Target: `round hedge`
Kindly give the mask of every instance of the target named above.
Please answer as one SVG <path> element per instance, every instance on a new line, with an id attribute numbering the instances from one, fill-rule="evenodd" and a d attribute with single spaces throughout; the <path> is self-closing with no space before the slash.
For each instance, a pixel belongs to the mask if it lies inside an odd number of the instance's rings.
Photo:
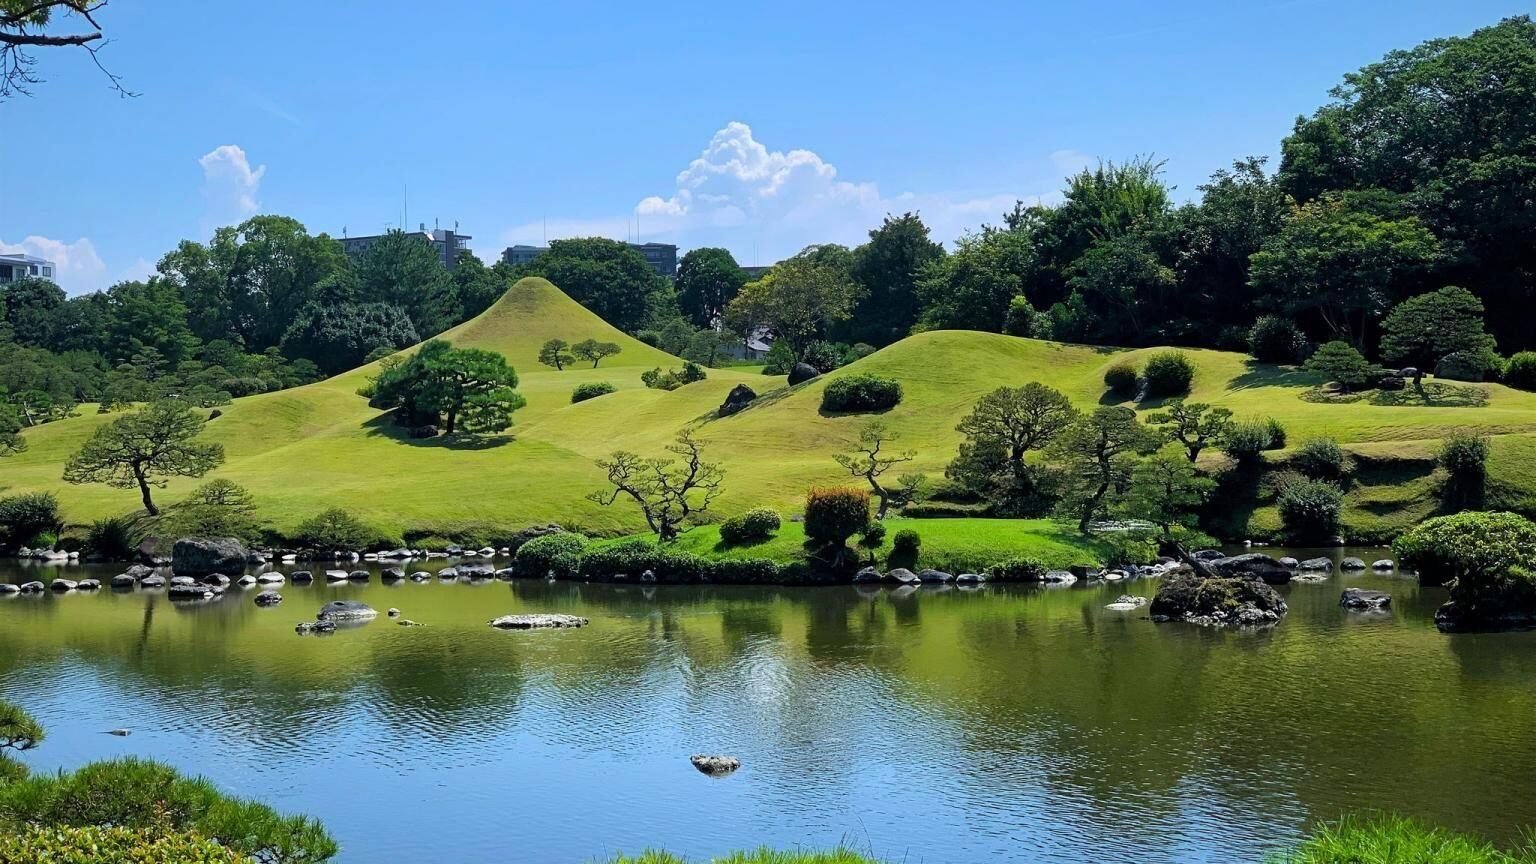
<path id="1" fill-rule="evenodd" d="M 1179 351 L 1163 351 L 1155 354 L 1148 359 L 1143 371 L 1149 395 L 1155 397 L 1163 397 L 1180 395 L 1188 392 L 1194 375 L 1194 367 L 1186 354 Z"/>
<path id="2" fill-rule="evenodd" d="M 822 410 L 832 412 L 866 412 L 888 410 L 901 402 L 903 396 L 902 385 L 895 380 L 867 374 L 850 374 L 836 379 L 827 384 L 822 396 Z"/>
<path id="3" fill-rule="evenodd" d="M 779 515 L 769 508 L 756 508 L 741 515 L 727 519 L 720 525 L 720 536 L 725 543 L 733 545 L 764 540 L 770 537 L 780 529 L 781 523 Z"/>
<path id="4" fill-rule="evenodd" d="M 588 382 L 577 385 L 572 391 L 570 400 L 573 404 L 615 392 L 615 387 L 611 383 L 604 381 L 598 382 Z"/>
<path id="5" fill-rule="evenodd" d="M 575 575 L 580 566 L 581 556 L 588 542 L 586 536 L 573 532 L 560 532 L 534 538 L 523 544 L 514 555 L 514 563 L 518 574 L 538 579 L 552 572 L 559 578 L 569 578 Z"/>
<path id="6" fill-rule="evenodd" d="M 1134 364 L 1127 362 L 1120 362 L 1113 365 L 1104 373 L 1103 380 L 1105 385 L 1114 393 L 1125 396 L 1129 396 L 1135 393 L 1138 380 L 1138 371 Z"/>

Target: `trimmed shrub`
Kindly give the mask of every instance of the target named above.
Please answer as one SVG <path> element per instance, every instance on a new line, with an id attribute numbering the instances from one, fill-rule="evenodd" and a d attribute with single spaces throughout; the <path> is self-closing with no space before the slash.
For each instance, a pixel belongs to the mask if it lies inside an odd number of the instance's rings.
<path id="1" fill-rule="evenodd" d="M 901 384 L 893 379 L 864 374 L 850 374 L 838 378 L 830 382 L 823 391 L 821 409 L 830 412 L 866 412 L 888 410 L 901 402 L 903 394 Z"/>
<path id="2" fill-rule="evenodd" d="M 919 552 L 921 545 L 920 533 L 911 529 L 902 529 L 895 534 L 892 543 L 893 554 L 914 555 Z"/>
<path id="3" fill-rule="evenodd" d="M 1291 320 L 1271 315 L 1259 317 L 1247 334 L 1247 342 L 1250 354 L 1257 361 L 1267 363 L 1293 363 L 1297 361 L 1304 341 L 1303 335 Z"/>
<path id="4" fill-rule="evenodd" d="M 615 392 L 615 386 L 608 382 L 588 382 L 577 385 L 572 391 L 570 399 L 572 404 L 577 403 Z"/>
<path id="5" fill-rule="evenodd" d="M 1302 474 L 1310 479 L 1334 482 L 1342 481 L 1353 473 L 1354 461 L 1334 439 L 1323 437 L 1306 440 L 1291 461 L 1292 466 Z"/>
<path id="6" fill-rule="evenodd" d="M 62 525 L 57 498 L 51 493 L 28 493 L 19 495 L 0 498 L 0 546 L 13 547 L 35 544 L 39 541 L 56 535 Z"/>
<path id="7" fill-rule="evenodd" d="M 1486 464 L 1489 453 L 1488 438 L 1467 434 L 1457 434 L 1445 440 L 1437 454 L 1437 464 L 1444 474 L 1439 490 L 1442 509 L 1451 512 L 1479 508 L 1483 505 L 1486 489 Z"/>
<path id="8" fill-rule="evenodd" d="M 699 555 L 663 548 L 648 540 L 634 539 L 610 545 L 587 549 L 581 560 L 581 571 L 586 577 L 601 580 L 610 580 L 621 574 L 635 581 L 647 570 L 652 571 L 660 581 L 680 583 L 696 583 L 708 581 L 713 573 L 713 564 Z"/>
<path id="9" fill-rule="evenodd" d="M 248 864 L 253 860 L 195 832 L 181 832 L 169 829 L 85 826 L 45 826 L 28 823 L 16 830 L 0 834 L 0 862 L 92 862 L 96 864 Z"/>
<path id="10" fill-rule="evenodd" d="M 1536 391 L 1536 352 L 1528 351 L 1522 351 L 1512 356 L 1506 364 L 1502 379 L 1505 384 L 1514 388 L 1529 391 Z"/>
<path id="11" fill-rule="evenodd" d="M 840 546 L 846 544 L 847 540 L 870 522 L 870 494 L 867 489 L 848 487 L 833 487 L 829 488 L 813 488 L 808 491 L 804 519 L 804 529 L 808 538 L 829 545 Z"/>
<path id="12" fill-rule="evenodd" d="M 642 382 L 647 388 L 671 391 L 687 384 L 707 379 L 707 374 L 701 366 L 691 361 L 686 361 L 682 368 L 663 371 L 659 367 L 642 373 L 641 378 Z"/>
<path id="13" fill-rule="evenodd" d="M 1517 514 L 1505 512 L 1469 512 L 1428 519 L 1404 532 L 1392 545 L 1401 565 L 1418 572 L 1421 583 L 1431 585 L 1453 583 L 1453 600 L 1461 601 L 1499 593 L 1516 582 L 1530 583 L 1536 567 L 1536 523 Z"/>
<path id="14" fill-rule="evenodd" d="M 1257 461 L 1265 450 L 1269 450 L 1272 437 L 1271 431 L 1263 421 L 1253 420 L 1245 420 L 1232 423 L 1221 440 L 1220 447 L 1227 455 L 1241 464 L 1251 464 Z"/>
<path id="15" fill-rule="evenodd" d="M 1309 479 L 1295 473 L 1276 480 L 1276 502 L 1285 533 L 1290 540 L 1306 543 L 1326 542 L 1338 534 L 1343 503 L 1343 492 L 1335 485 L 1325 481 Z"/>
<path id="16" fill-rule="evenodd" d="M 1278 450 L 1286 448 L 1288 437 L 1287 432 L 1283 424 L 1275 418 L 1271 417 L 1265 420 L 1263 425 L 1269 439 L 1263 450 Z"/>
<path id="17" fill-rule="evenodd" d="M 1044 578 L 1047 568 L 1040 562 L 1034 559 L 1025 557 L 1016 557 L 991 565 L 987 570 L 990 581 L 1009 582 L 1039 582 Z"/>
<path id="18" fill-rule="evenodd" d="M 122 561 L 131 559 L 144 538 L 138 529 L 136 520 L 128 516 L 116 516 L 97 520 L 88 527 L 84 547 L 93 554 L 112 560 Z"/>
<path id="19" fill-rule="evenodd" d="M 766 540 L 781 528 L 781 520 L 777 513 L 767 508 L 756 508 L 726 520 L 720 524 L 720 536 L 725 543 L 733 545 Z"/>
<path id="20" fill-rule="evenodd" d="M 1434 369 L 1434 377 L 1441 379 L 1469 382 L 1483 382 L 1495 376 L 1501 365 L 1496 354 L 1490 351 L 1485 352 L 1461 350 L 1448 354 L 1437 363 Z"/>
<path id="21" fill-rule="evenodd" d="M 846 346 L 842 346 L 819 340 L 809 344 L 806 348 L 801 361 L 813 367 L 823 374 L 833 371 L 843 363 L 843 357 L 847 350 Z"/>
<path id="22" fill-rule="evenodd" d="M 875 347 L 869 344 L 860 342 L 853 345 L 846 351 L 842 359 L 842 364 L 847 365 L 871 355 L 877 351 Z"/>
<path id="23" fill-rule="evenodd" d="M 343 508 L 330 508 L 301 523 L 296 530 L 294 538 L 300 545 L 325 552 L 356 551 L 395 545 L 391 543 L 375 528 L 363 522 Z"/>
<path id="24" fill-rule="evenodd" d="M 1371 386 L 1379 375 L 1379 371 L 1361 353 L 1345 341 L 1332 341 L 1321 346 L 1304 364 L 1306 371 L 1319 375 L 1330 381 L 1336 382 L 1346 391 Z"/>
<path id="25" fill-rule="evenodd" d="M 1162 351 L 1151 356 L 1147 361 L 1143 371 L 1149 395 L 1155 397 L 1177 396 L 1188 392 L 1194 375 L 1194 367 L 1186 354 L 1179 351 Z"/>
<path id="26" fill-rule="evenodd" d="M 533 578 L 541 578 L 552 572 L 558 578 L 567 579 L 578 575 L 583 553 L 589 540 L 577 532 L 560 532 L 536 537 L 523 544 L 514 555 L 514 566 L 520 575 Z"/>
<path id="27" fill-rule="evenodd" d="M 1120 362 L 1113 365 L 1104 373 L 1103 382 L 1111 392 L 1126 397 L 1133 396 L 1136 390 L 1138 381 L 1138 371 L 1134 364 L 1127 362 Z"/>
<path id="28" fill-rule="evenodd" d="M 784 572 L 774 561 L 763 559 L 734 559 L 713 562 L 709 568 L 712 582 L 735 584 L 769 584 L 783 580 Z"/>
<path id="29" fill-rule="evenodd" d="M 884 542 L 888 532 L 886 525 L 882 521 L 875 520 L 866 525 L 859 533 L 860 539 L 858 545 L 862 548 L 872 551 L 879 548 Z"/>

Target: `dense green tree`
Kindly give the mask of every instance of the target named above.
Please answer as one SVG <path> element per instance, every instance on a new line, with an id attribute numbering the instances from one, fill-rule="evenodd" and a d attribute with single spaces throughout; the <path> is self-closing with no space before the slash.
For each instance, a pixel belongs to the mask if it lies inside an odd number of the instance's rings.
<path id="1" fill-rule="evenodd" d="M 967 233 L 957 240 L 953 254 L 928 261 L 917 275 L 913 286 L 920 308 L 919 328 L 928 329 L 964 329 L 998 331 L 1003 324 L 1012 301 L 1023 294 L 1025 281 L 1033 272 L 1035 253 L 1031 236 L 1026 229 L 1008 230 L 984 226 L 979 233 Z"/>
<path id="2" fill-rule="evenodd" d="M 109 288 L 106 295 L 111 317 L 109 332 L 108 358 L 118 362 L 132 358 L 133 354 L 152 349 L 172 365 L 192 356 L 200 342 L 188 325 L 188 307 L 172 284 L 162 279 L 152 277 L 146 281 L 121 282 Z"/>
<path id="3" fill-rule="evenodd" d="M 554 338 L 543 343 L 538 354 L 538 361 L 542 364 L 554 368 L 558 371 L 563 371 L 565 365 L 573 361 L 573 356 L 569 344 L 565 340 Z"/>
<path id="4" fill-rule="evenodd" d="M 455 348 L 445 340 L 431 340 L 405 362 L 386 367 L 374 382 L 370 402 L 373 407 L 384 409 L 401 408 L 412 422 L 419 424 L 441 422 L 444 434 L 451 434 L 461 429 L 474 434 L 488 434 L 503 431 L 512 425 L 512 413 L 526 403 L 516 391 L 518 377 L 501 354 L 483 349 Z"/>
<path id="5" fill-rule="evenodd" d="M 1184 206 L 1176 212 L 1177 267 L 1181 298 L 1191 318 L 1206 318 L 1226 327 L 1242 327 L 1253 321 L 1261 299 L 1250 284 L 1250 260 L 1268 238 L 1279 232 L 1291 210 L 1288 198 L 1275 179 L 1264 172 L 1264 158 L 1252 157 L 1234 162 L 1232 169 L 1216 171 L 1208 182 L 1198 188 L 1202 195 L 1200 202 Z"/>
<path id="6" fill-rule="evenodd" d="M 1051 445 L 1051 455 L 1063 465 L 1067 482 L 1063 508 L 1077 519 L 1079 530 L 1086 532 L 1094 519 L 1101 518 L 1117 505 L 1129 489 L 1132 473 L 1138 456 L 1155 448 L 1159 438 L 1141 423 L 1132 409 L 1122 406 L 1104 406 L 1078 419 L 1059 434 Z"/>
<path id="7" fill-rule="evenodd" d="M 307 359 L 327 374 L 334 375 L 362 364 L 366 358 L 378 349 L 398 350 L 419 342 L 418 334 L 404 310 L 385 303 L 344 303 L 333 305 L 313 304 L 300 311 L 283 336 L 281 350 L 289 357 Z"/>
<path id="8" fill-rule="evenodd" d="M 460 251 L 450 275 L 455 287 L 454 292 L 462 307 L 458 320 L 467 320 L 480 314 L 502 297 L 510 287 L 509 275 L 505 269 L 485 266 L 477 256 L 466 249 Z"/>
<path id="9" fill-rule="evenodd" d="M 717 464 L 704 459 L 705 444 L 689 429 L 677 434 L 675 442 L 666 448 L 672 456 L 648 458 L 626 451 L 617 451 L 595 463 L 605 474 L 610 488 L 587 495 L 588 499 L 602 506 L 611 506 L 621 497 L 627 497 L 639 506 L 648 525 L 662 543 L 669 543 L 703 516 L 722 491 L 724 472 Z"/>
<path id="10" fill-rule="evenodd" d="M 25 345 L 54 349 L 58 338 L 57 330 L 61 324 L 61 311 L 66 303 L 66 294 L 51 281 L 42 278 L 26 277 L 0 285 L 0 316 L 15 341 Z"/>
<path id="11" fill-rule="evenodd" d="M 747 281 L 747 277 L 728 250 L 716 247 L 704 247 L 691 250 L 684 255 L 679 263 L 676 281 L 676 290 L 679 307 L 691 323 L 700 328 L 709 328 L 716 325 L 727 307 Z"/>
<path id="12" fill-rule="evenodd" d="M 1201 451 L 1221 441 L 1232 425 L 1232 413 L 1229 409 L 1211 406 L 1203 403 L 1187 403 L 1180 398 L 1167 403 L 1162 410 L 1149 416 L 1147 421 L 1156 427 L 1171 440 L 1177 442 L 1184 450 L 1190 463 L 1196 462 Z"/>
<path id="13" fill-rule="evenodd" d="M 747 338 L 759 328 L 766 328 L 780 341 L 788 345 L 798 359 L 809 345 L 824 333 L 827 327 L 847 319 L 852 311 L 858 290 L 845 271 L 834 265 L 816 262 L 816 253 L 799 255 L 780 263 L 761 279 L 747 284 L 729 306 L 725 318 L 728 328 Z"/>
<path id="14" fill-rule="evenodd" d="M 541 254 L 525 268 L 525 275 L 543 276 L 566 294 L 621 330 L 632 332 L 647 325 L 663 297 L 668 293 L 665 281 L 655 273 L 639 252 L 622 242 L 596 237 L 553 240 L 547 251 Z"/>
<path id="15" fill-rule="evenodd" d="M 868 242 L 854 250 L 852 275 L 861 292 L 849 321 L 841 327 L 838 336 L 850 342 L 863 342 L 878 346 L 884 346 L 906 336 L 917 322 L 919 314 L 916 284 L 926 265 L 944 257 L 944 246 L 930 239 L 929 230 L 917 213 L 909 212 L 899 216 L 886 216 L 881 226 L 870 231 Z"/>
<path id="16" fill-rule="evenodd" d="M 1139 223 L 1095 241 L 1066 268 L 1069 289 L 1087 306 L 1095 310 L 1094 323 L 1088 332 L 1079 335 L 1100 343 L 1137 345 L 1164 341 L 1169 322 L 1184 317 L 1177 299 L 1177 279 L 1167 251 L 1169 221 L 1161 217 L 1148 217 L 1156 220 Z"/>
<path id="17" fill-rule="evenodd" d="M 1306 362 L 1304 368 L 1308 371 L 1320 375 L 1329 381 L 1338 382 L 1345 391 L 1357 389 L 1370 383 L 1375 369 L 1362 354 L 1347 342 L 1334 341 L 1322 345 Z"/>
<path id="18" fill-rule="evenodd" d="M 1382 322 L 1381 356 L 1388 362 L 1409 364 L 1421 371 L 1432 368 L 1447 355 L 1455 351 L 1482 353 L 1492 352 L 1496 346 L 1494 338 L 1484 330 L 1484 304 L 1468 290 L 1448 285 L 1436 291 L 1411 297 L 1395 307 Z"/>
<path id="19" fill-rule="evenodd" d="M 1396 301 L 1418 285 L 1425 271 L 1441 257 L 1440 243 L 1416 216 L 1391 216 L 1395 204 L 1378 194 L 1365 195 L 1328 195 L 1297 208 L 1279 233 L 1269 238 L 1252 258 L 1251 279 L 1255 289 L 1269 293 L 1286 313 L 1294 315 L 1314 314 L 1330 337 L 1346 340 L 1358 348 L 1365 347 L 1372 328 Z"/>
<path id="20" fill-rule="evenodd" d="M 877 421 L 865 425 L 860 431 L 858 439 L 850 445 L 850 452 L 834 456 L 834 460 L 853 477 L 862 478 L 869 484 L 871 493 L 879 500 L 875 518 L 883 520 L 892 504 L 905 503 L 910 497 L 908 484 L 893 488 L 888 487 L 879 479 L 894 466 L 914 460 L 917 451 L 887 449 L 899 439 L 899 435 Z"/>
<path id="21" fill-rule="evenodd" d="M 440 255 L 435 247 L 417 234 L 392 231 L 372 244 L 357 264 L 358 298 L 361 302 L 389 304 L 405 310 L 418 334 L 438 334 L 457 321 L 462 309 L 453 278 L 443 267 Z"/>
<path id="22" fill-rule="evenodd" d="M 121 417 L 98 429 L 66 462 L 63 479 L 71 483 L 100 483 L 119 488 L 138 488 L 145 508 L 151 516 L 161 512 L 152 500 L 151 486 L 164 487 L 172 476 L 200 477 L 224 461 L 222 445 L 195 441 L 206 422 L 183 402 L 167 400 L 152 404 L 132 414 Z"/>
<path id="23" fill-rule="evenodd" d="M 1193 527 L 1197 522 L 1197 513 L 1217 486 L 1214 480 L 1199 473 L 1190 460 L 1173 448 L 1155 453 L 1140 461 L 1133 467 L 1124 508 L 1128 516 L 1149 521 L 1161 528 L 1165 538 L 1171 539 L 1173 526 Z"/>
<path id="24" fill-rule="evenodd" d="M 974 494 L 984 497 L 1000 515 L 1037 516 L 1054 496 L 1055 478 L 1049 472 L 1027 462 L 1028 453 L 1044 448 L 1076 420 L 1077 413 L 1065 395 L 1037 381 L 1017 388 L 1002 387 L 983 396 L 955 428 L 966 437 L 955 458 L 946 469 L 946 476 Z"/>
<path id="25" fill-rule="evenodd" d="M 590 338 L 577 343 L 570 348 L 570 355 L 575 358 L 591 362 L 593 368 L 597 367 L 602 359 L 622 353 L 622 348 L 615 342 L 602 342 Z"/>

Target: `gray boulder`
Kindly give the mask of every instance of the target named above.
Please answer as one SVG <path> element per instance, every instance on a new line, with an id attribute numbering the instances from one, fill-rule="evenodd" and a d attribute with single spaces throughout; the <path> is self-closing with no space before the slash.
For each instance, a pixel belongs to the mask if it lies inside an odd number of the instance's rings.
<path id="1" fill-rule="evenodd" d="M 140 586 L 146 588 L 163 588 L 166 584 L 166 578 L 158 574 L 151 573 L 140 580 Z"/>
<path id="2" fill-rule="evenodd" d="M 0 583 L 0 596 L 6 596 L 19 594 L 21 590 L 19 586 L 12 583 Z"/>
<path id="3" fill-rule="evenodd" d="M 173 546 L 172 569 L 175 574 L 198 577 L 216 573 L 236 576 L 244 572 L 248 553 L 237 538 L 213 538 L 185 537 L 177 540 Z"/>
<path id="4" fill-rule="evenodd" d="M 394 582 L 402 580 L 406 577 L 402 568 L 396 567 L 383 568 L 380 575 L 381 581 L 388 582 Z"/>
<path id="5" fill-rule="evenodd" d="M 279 592 L 269 590 L 258 593 L 254 599 L 255 605 L 265 607 L 276 606 L 282 602 L 283 597 Z"/>
<path id="6" fill-rule="evenodd" d="M 1056 585 L 1068 585 L 1075 584 L 1080 578 L 1073 572 L 1064 570 L 1048 570 L 1041 578 L 1041 583 Z"/>
<path id="7" fill-rule="evenodd" d="M 61 593 L 75 590 L 77 586 L 77 582 L 68 579 L 56 578 L 51 581 L 48 587 L 52 591 L 56 593 Z"/>
<path id="8" fill-rule="evenodd" d="M 347 580 L 353 582 L 368 582 L 372 575 L 366 570 L 359 569 L 351 571 L 347 574 Z"/>
<path id="9" fill-rule="evenodd" d="M 805 363 L 796 363 L 789 372 L 788 377 L 788 383 L 792 386 L 811 380 L 817 377 L 821 374 L 816 368 Z"/>
<path id="10" fill-rule="evenodd" d="M 128 575 L 136 579 L 141 579 L 150 575 L 154 574 L 155 570 L 151 567 L 143 564 L 131 564 L 124 572 Z"/>
<path id="11" fill-rule="evenodd" d="M 281 574 L 273 572 L 260 574 L 255 577 L 255 581 L 260 584 L 267 585 L 272 585 L 284 583 L 284 578 Z"/>
<path id="12" fill-rule="evenodd" d="M 1222 551 L 1214 549 L 1204 549 L 1194 552 L 1192 556 L 1198 560 L 1211 561 L 1227 557 Z"/>
<path id="13" fill-rule="evenodd" d="M 133 576 L 126 573 L 122 573 L 112 577 L 110 581 L 111 586 L 115 588 L 130 588 L 134 586 L 137 581 Z"/>
<path id="14" fill-rule="evenodd" d="M 1134 595 L 1122 595 L 1112 603 L 1108 604 L 1105 608 L 1114 611 L 1133 611 L 1149 604 L 1150 600 L 1148 598 Z"/>
<path id="15" fill-rule="evenodd" d="M 377 616 L 377 612 L 371 607 L 359 601 L 351 600 L 334 600 L 324 605 L 317 613 L 317 620 L 324 621 L 360 621 L 371 620 Z"/>
<path id="16" fill-rule="evenodd" d="M 1190 572 L 1176 575 L 1161 584 L 1150 606 L 1151 619 L 1157 622 L 1182 621 L 1201 624 L 1251 626 L 1273 624 L 1288 612 L 1288 606 L 1275 589 L 1259 579 L 1215 577 Z"/>
<path id="17" fill-rule="evenodd" d="M 326 620 L 322 620 L 314 622 L 302 622 L 295 627 L 295 632 L 301 635 L 308 634 L 314 634 L 333 633 L 337 630 L 337 626 L 334 622 Z"/>
<path id="18" fill-rule="evenodd" d="M 1279 559 L 1278 560 L 1282 566 L 1293 569 L 1299 567 L 1300 561 L 1294 557 L 1286 556 Z"/>
<path id="19" fill-rule="evenodd" d="M 100 580 L 91 578 L 78 581 L 76 588 L 82 591 L 89 591 L 101 589 L 101 584 Z"/>
<path id="20" fill-rule="evenodd" d="M 312 582 L 314 577 L 311 571 L 300 570 L 291 572 L 288 577 L 290 581 L 296 584 L 304 584 Z"/>
<path id="21" fill-rule="evenodd" d="M 563 614 L 519 614 L 501 616 L 489 622 L 490 626 L 499 629 L 558 629 L 583 627 L 589 623 L 587 618 Z"/>
<path id="22" fill-rule="evenodd" d="M 915 585 L 921 581 L 920 577 L 909 570 L 904 568 L 894 568 L 885 573 L 885 579 L 903 585 Z"/>
<path id="23" fill-rule="evenodd" d="M 877 569 L 872 566 L 868 566 L 861 569 L 854 575 L 852 581 L 855 583 L 874 583 L 881 581 L 881 575 Z"/>
<path id="24" fill-rule="evenodd" d="M 729 393 L 725 400 L 717 410 L 717 416 L 722 417 L 732 416 L 748 407 L 757 397 L 755 391 L 745 384 L 737 384 Z"/>
<path id="25" fill-rule="evenodd" d="M 1387 571 L 1391 571 L 1395 569 L 1395 562 L 1389 559 L 1379 559 L 1371 564 L 1371 569 L 1378 572 Z"/>
<path id="26" fill-rule="evenodd" d="M 1389 608 L 1391 601 L 1391 595 L 1385 592 L 1356 588 L 1348 588 L 1342 594 L 1340 600 L 1340 607 L 1354 611 L 1368 611 L 1383 610 Z"/>
<path id="27" fill-rule="evenodd" d="M 1219 558 L 1208 561 L 1209 565 L 1220 575 L 1229 578 L 1247 578 L 1258 579 L 1272 585 L 1286 584 L 1292 577 L 1291 570 L 1269 555 L 1262 553 L 1246 553 L 1241 555 Z"/>
<path id="28" fill-rule="evenodd" d="M 723 755 L 711 755 L 697 754 L 690 757 L 691 764 L 702 773 L 714 777 L 721 777 L 732 773 L 740 768 L 740 761 L 735 757 Z"/>
<path id="29" fill-rule="evenodd" d="M 18 587 L 18 592 L 24 594 L 35 594 L 44 592 L 46 586 L 40 581 L 33 580 L 22 584 Z"/>
<path id="30" fill-rule="evenodd" d="M 428 581 L 431 579 L 431 574 L 426 571 L 414 571 L 409 576 L 410 580 L 417 583 Z"/>
<path id="31" fill-rule="evenodd" d="M 1331 559 L 1323 557 L 1316 557 L 1300 562 L 1299 569 L 1306 571 L 1318 571 L 1331 573 L 1335 569 Z"/>
<path id="32" fill-rule="evenodd" d="M 348 572 L 341 570 L 326 570 L 325 575 L 326 581 L 330 583 L 343 582 L 348 580 Z"/>
<path id="33" fill-rule="evenodd" d="M 1357 557 L 1345 557 L 1340 564 L 1341 571 L 1354 572 L 1362 571 L 1367 569 L 1367 564 L 1361 559 Z"/>
<path id="34" fill-rule="evenodd" d="M 211 586 L 193 583 L 195 584 L 182 584 L 172 585 L 167 593 L 171 600 L 205 600 L 213 598 L 216 593 Z"/>
<path id="35" fill-rule="evenodd" d="M 496 569 L 492 564 L 475 563 L 473 564 L 462 564 L 457 567 L 457 575 L 462 578 L 477 579 L 487 579 L 495 577 Z"/>
<path id="36" fill-rule="evenodd" d="M 946 572 L 934 569 L 924 569 L 918 575 L 919 581 L 926 583 L 946 583 L 955 581 L 954 575 Z"/>

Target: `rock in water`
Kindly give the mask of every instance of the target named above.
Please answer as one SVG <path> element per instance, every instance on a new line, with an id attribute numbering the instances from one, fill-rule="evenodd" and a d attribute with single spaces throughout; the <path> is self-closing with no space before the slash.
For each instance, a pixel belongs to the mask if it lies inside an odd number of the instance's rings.
<path id="1" fill-rule="evenodd" d="M 270 590 L 260 592 L 254 599 L 255 605 L 265 607 L 275 606 L 281 603 L 283 598 L 279 592 Z"/>
<path id="2" fill-rule="evenodd" d="M 919 576 L 906 568 L 894 568 L 885 574 L 885 578 L 890 581 L 903 585 L 914 585 L 921 581 Z"/>
<path id="3" fill-rule="evenodd" d="M 952 582 L 956 579 L 952 574 L 934 569 L 925 569 L 918 574 L 918 578 L 921 582 L 928 583 L 943 583 Z"/>
<path id="4" fill-rule="evenodd" d="M 1340 569 L 1344 571 L 1362 571 L 1368 568 L 1366 564 L 1362 559 L 1356 557 L 1346 557 L 1341 562 Z"/>
<path id="5" fill-rule="evenodd" d="M 119 737 L 126 737 L 131 735 L 131 730 L 124 728 L 115 729 L 109 730 L 107 734 Z"/>
<path id="6" fill-rule="evenodd" d="M 173 548 L 172 569 L 176 575 L 199 577 L 217 573 L 236 577 L 245 571 L 248 554 L 240 541 L 234 538 L 212 538 L 187 537 L 176 540 Z"/>
<path id="7" fill-rule="evenodd" d="M 876 583 L 880 581 L 881 575 L 876 568 L 871 566 L 860 569 L 853 577 L 852 581 L 855 583 Z"/>
<path id="8" fill-rule="evenodd" d="M 1132 611 L 1147 605 L 1150 602 L 1148 598 L 1132 595 L 1121 595 L 1118 599 L 1104 608 L 1115 611 Z"/>
<path id="9" fill-rule="evenodd" d="M 1157 622 L 1182 621 L 1205 624 L 1254 626 L 1277 622 L 1288 610 L 1287 604 L 1274 589 L 1261 580 L 1250 578 L 1209 577 L 1198 573 L 1184 573 L 1165 581 L 1159 588 L 1150 606 L 1151 618 Z"/>
<path id="10" fill-rule="evenodd" d="M 1333 568 L 1333 564 L 1330 559 L 1322 557 L 1317 557 L 1300 562 L 1299 569 L 1306 571 L 1313 571 L 1332 572 Z"/>
<path id="11" fill-rule="evenodd" d="M 794 365 L 788 375 L 788 383 L 792 386 L 811 380 L 819 376 L 820 372 L 814 367 L 808 364 L 802 362 Z"/>
<path id="12" fill-rule="evenodd" d="M 588 619 L 581 617 L 563 614 L 520 614 L 501 616 L 489 622 L 492 627 L 499 629 L 545 629 L 578 628 L 589 624 Z"/>
<path id="13" fill-rule="evenodd" d="M 330 621 L 323 620 L 315 622 L 302 622 L 295 627 L 295 632 L 301 635 L 319 633 L 334 633 L 337 628 L 335 623 Z"/>
<path id="14" fill-rule="evenodd" d="M 1230 578 L 1250 578 L 1259 579 L 1270 585 L 1286 584 L 1292 577 L 1291 571 L 1279 561 L 1268 555 L 1261 553 L 1247 553 L 1241 555 L 1217 558 L 1207 562 L 1218 574 Z"/>
<path id="15" fill-rule="evenodd" d="M 740 412 L 750 405 L 757 397 L 756 391 L 744 384 L 737 384 L 730 392 L 723 403 L 717 410 L 717 416 L 722 417 L 728 417 Z"/>
<path id="16" fill-rule="evenodd" d="M 690 761 L 697 770 L 709 776 L 718 777 L 729 775 L 740 768 L 740 760 L 733 756 L 696 754 L 690 757 Z"/>
<path id="17" fill-rule="evenodd" d="M 316 615 L 317 620 L 330 622 L 339 621 L 360 621 L 374 619 L 378 613 L 371 607 L 359 601 L 351 600 L 334 600 L 324 605 Z"/>
<path id="18" fill-rule="evenodd" d="M 1389 559 L 1380 559 L 1372 563 L 1371 568 L 1373 571 L 1384 572 L 1395 570 L 1395 562 Z"/>
<path id="19" fill-rule="evenodd" d="M 1342 594 L 1340 600 L 1340 607 L 1354 611 L 1364 611 L 1383 610 L 1389 608 L 1391 601 L 1391 595 L 1385 592 L 1356 588 L 1348 588 Z"/>

